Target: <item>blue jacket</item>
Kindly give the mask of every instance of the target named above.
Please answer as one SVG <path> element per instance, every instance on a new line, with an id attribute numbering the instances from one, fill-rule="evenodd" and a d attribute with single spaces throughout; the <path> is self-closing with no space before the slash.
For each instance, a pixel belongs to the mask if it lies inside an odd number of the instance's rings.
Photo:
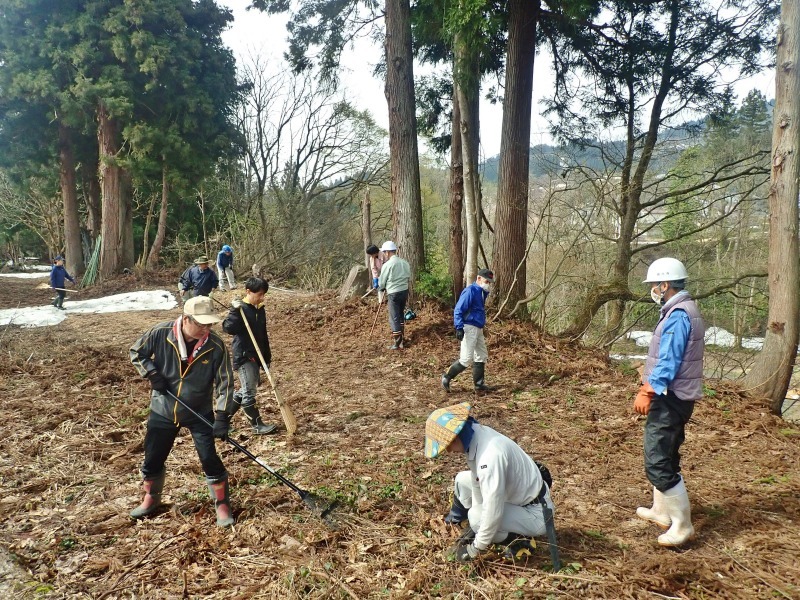
<path id="1" fill-rule="evenodd" d="M 50 275 L 50 285 L 54 288 L 64 288 L 65 280 L 68 280 L 75 284 L 75 281 L 71 275 L 67 272 L 64 266 L 53 265 Z"/>
<path id="2" fill-rule="evenodd" d="M 233 252 L 228 256 L 224 251 L 220 251 L 217 256 L 217 266 L 223 270 L 233 265 Z"/>
<path id="3" fill-rule="evenodd" d="M 485 301 L 489 293 L 485 291 L 475 282 L 463 290 L 454 310 L 454 321 L 455 329 L 463 329 L 465 323 L 482 329 L 485 325 L 486 318 L 485 309 Z"/>
<path id="4" fill-rule="evenodd" d="M 195 295 L 199 295 L 208 296 L 212 290 L 218 288 L 218 277 L 212 268 L 207 268 L 202 272 L 197 265 L 193 265 L 184 272 L 179 281 L 179 290 L 195 290 Z"/>

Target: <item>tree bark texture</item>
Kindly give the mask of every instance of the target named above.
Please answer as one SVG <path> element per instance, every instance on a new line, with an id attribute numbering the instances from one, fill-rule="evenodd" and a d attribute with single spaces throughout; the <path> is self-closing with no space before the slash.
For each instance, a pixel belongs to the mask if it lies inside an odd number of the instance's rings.
<path id="1" fill-rule="evenodd" d="M 394 236 L 400 255 L 408 261 L 412 271 L 412 281 L 424 265 L 424 249 L 421 196 L 415 106 L 415 98 L 409 0 L 386 0 L 385 18 L 386 22 L 385 50 L 386 54 L 386 74 L 385 95 L 388 103 L 392 210 Z"/>
<path id="2" fill-rule="evenodd" d="M 84 263 L 82 251 L 79 210 L 76 184 L 75 161 L 70 131 L 64 124 L 59 124 L 60 185 L 63 204 L 65 251 L 65 262 L 68 272 L 75 276 L 84 273 Z"/>
<path id="3" fill-rule="evenodd" d="M 148 270 L 154 270 L 158 268 L 160 260 L 160 254 L 166 234 L 166 229 L 168 210 L 170 185 L 169 186 L 167 165 L 164 165 L 162 171 L 162 191 L 160 211 L 156 235 L 152 246 L 148 255 L 146 265 Z"/>
<path id="4" fill-rule="evenodd" d="M 450 249 L 449 272 L 452 282 L 453 298 L 457 300 L 465 286 L 464 277 L 463 226 L 462 226 L 464 198 L 463 164 L 460 125 L 460 110 L 456 90 L 454 86 L 451 134 L 450 198 L 449 213 L 449 229 Z"/>
<path id="5" fill-rule="evenodd" d="M 101 213 L 101 193 L 100 184 L 98 176 L 99 171 L 96 166 L 88 168 L 81 167 L 83 183 L 84 195 L 87 209 L 86 228 L 90 233 L 93 243 L 101 233 L 101 226 L 102 222 Z"/>
<path id="6" fill-rule="evenodd" d="M 105 106 L 101 102 L 98 111 L 98 134 L 99 160 L 98 177 L 100 182 L 102 222 L 101 231 L 103 241 L 100 258 L 99 275 L 100 279 L 106 279 L 121 271 L 119 250 L 120 240 L 121 196 L 121 169 L 116 163 L 116 157 L 119 150 L 119 132 L 117 123 L 109 114 Z"/>
<path id="7" fill-rule="evenodd" d="M 365 251 L 372 243 L 371 216 L 371 201 L 369 188 L 366 188 L 362 202 L 362 228 L 363 240 Z M 365 265 L 368 271 L 370 270 L 370 256 L 365 253 Z M 370 273 L 370 278 L 372 277 L 371 272 Z"/>
<path id="8" fill-rule="evenodd" d="M 525 258 L 527 235 L 531 118 L 534 60 L 539 2 L 532 0 L 510 0 L 508 5 L 509 17 L 509 28 L 506 58 L 505 92 L 504 97 L 494 243 L 492 258 L 495 277 L 495 302 L 509 297 L 506 306 L 514 307 L 526 294 L 526 262 Z"/>
<path id="9" fill-rule="evenodd" d="M 769 194 L 769 220 L 770 224 L 768 265 L 769 293 L 768 324 L 763 347 L 746 379 L 747 387 L 768 397 L 772 412 L 779 415 L 789 386 L 797 351 L 800 310 L 800 245 L 798 241 L 798 201 L 800 196 L 800 80 L 800 2 L 796 0 L 783 0 L 777 42 L 776 83 L 776 99 L 773 117 L 773 129 L 771 183 Z"/>
<path id="10" fill-rule="evenodd" d="M 479 95 L 479 64 L 475 53 L 471 51 L 463 34 L 457 34 L 454 41 L 456 68 L 455 86 L 460 112 L 460 121 L 459 126 L 461 137 L 465 215 L 467 237 L 464 276 L 465 283 L 470 283 L 475 280 L 478 269 L 478 254 L 480 239 L 479 211 L 478 146 L 478 132 L 479 124 L 477 110 Z"/>
<path id="11" fill-rule="evenodd" d="M 135 265 L 135 258 L 133 228 L 133 185 L 131 173 L 125 169 L 121 169 L 120 174 L 121 179 L 120 194 L 120 218 L 119 267 L 121 272 L 124 269 L 133 269 Z"/>

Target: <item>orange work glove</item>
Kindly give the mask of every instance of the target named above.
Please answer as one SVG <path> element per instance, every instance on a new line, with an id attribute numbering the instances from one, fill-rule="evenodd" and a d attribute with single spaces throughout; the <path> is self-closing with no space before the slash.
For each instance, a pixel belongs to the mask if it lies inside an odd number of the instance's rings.
<path id="1" fill-rule="evenodd" d="M 656 394 L 655 390 L 652 387 L 649 382 L 645 382 L 640 388 L 636 396 L 634 404 L 634 411 L 639 414 L 646 415 L 649 413 L 650 406 L 652 399 Z"/>

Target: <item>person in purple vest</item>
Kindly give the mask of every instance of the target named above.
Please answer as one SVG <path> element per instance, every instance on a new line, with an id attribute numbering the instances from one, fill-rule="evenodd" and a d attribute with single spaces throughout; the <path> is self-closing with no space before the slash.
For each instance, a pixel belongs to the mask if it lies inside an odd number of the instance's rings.
<path id="1" fill-rule="evenodd" d="M 661 307 L 659 319 L 653 334 L 642 378 L 642 384 L 634 403 L 634 411 L 647 417 L 644 435 L 644 455 L 646 475 L 653 486 L 653 504 L 651 508 L 639 507 L 636 512 L 638 516 L 668 530 L 657 538 L 661 546 L 681 546 L 694 536 L 688 494 L 681 474 L 679 449 L 685 438 L 685 427 L 693 412 L 696 401 L 703 397 L 703 361 L 705 325 L 696 303 L 684 288 L 688 275 L 685 266 L 676 258 L 660 258 L 651 263 L 644 283 L 651 284 L 651 299 Z"/>

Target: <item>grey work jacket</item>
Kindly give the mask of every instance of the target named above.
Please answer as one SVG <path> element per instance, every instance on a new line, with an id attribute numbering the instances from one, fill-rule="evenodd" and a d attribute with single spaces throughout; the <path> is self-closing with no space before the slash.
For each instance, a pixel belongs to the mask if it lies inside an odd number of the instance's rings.
<path id="1" fill-rule="evenodd" d="M 139 373 L 145 378 L 150 371 L 156 370 L 169 381 L 171 391 L 195 411 L 205 415 L 213 411 L 223 411 L 231 415 L 233 404 L 233 374 L 231 360 L 225 344 L 215 332 L 211 331 L 207 341 L 193 360 L 182 363 L 178 343 L 172 331 L 174 320 L 156 325 L 141 336 L 130 349 L 130 360 Z M 153 412 L 170 419 L 177 425 L 191 413 L 166 394 L 152 390 L 150 407 Z"/>

